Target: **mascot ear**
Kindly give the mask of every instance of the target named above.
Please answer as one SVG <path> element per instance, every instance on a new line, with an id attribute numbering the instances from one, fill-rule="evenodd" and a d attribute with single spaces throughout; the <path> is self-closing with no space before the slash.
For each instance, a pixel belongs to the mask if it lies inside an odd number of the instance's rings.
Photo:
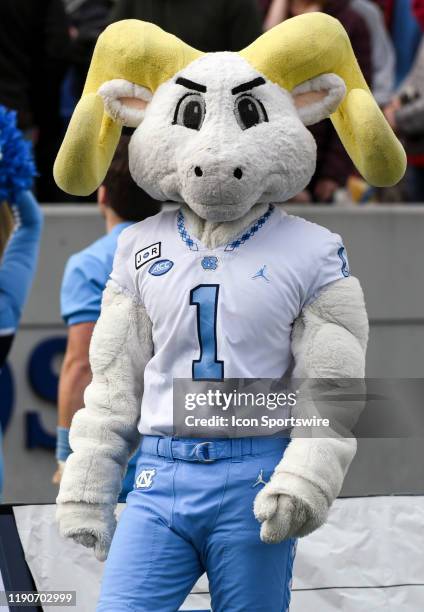
<path id="1" fill-rule="evenodd" d="M 312 125 L 328 117 L 335 112 L 339 105 L 342 101 L 346 93 L 346 87 L 344 82 L 340 77 L 335 74 L 323 74 L 319 76 L 305 81 L 294 88 L 291 93 L 300 118 L 305 125 Z"/>
<path id="2" fill-rule="evenodd" d="M 137 128 L 144 118 L 145 110 L 152 98 L 152 93 L 144 87 L 135 84 L 123 79 L 114 79 L 104 83 L 98 90 L 98 94 L 102 97 L 105 109 L 108 115 L 116 122 L 127 127 Z"/>

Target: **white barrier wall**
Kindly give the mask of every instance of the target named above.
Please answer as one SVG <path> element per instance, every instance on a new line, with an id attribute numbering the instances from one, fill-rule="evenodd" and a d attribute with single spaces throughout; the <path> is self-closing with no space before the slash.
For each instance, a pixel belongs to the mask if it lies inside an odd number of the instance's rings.
<path id="1" fill-rule="evenodd" d="M 4 499 L 10 502 L 52 502 L 57 490 L 50 482 L 55 466 L 53 453 L 44 447 L 50 441 L 44 434 L 55 434 L 56 404 L 48 399 L 60 367 L 60 354 L 55 355 L 67 333 L 60 319 L 59 292 L 64 265 L 69 256 L 98 238 L 104 231 L 103 222 L 93 205 L 71 206 L 44 206 L 45 224 L 38 272 L 27 308 L 9 360 L 14 384 L 13 407 L 9 394 L 3 392 L 0 403 L 2 413 L 13 410 L 4 441 L 6 469 Z M 352 273 L 359 277 L 364 288 L 371 324 L 371 335 L 368 356 L 368 377 L 424 377 L 424 206 L 378 206 L 344 208 L 291 206 L 287 210 L 321 224 L 342 235 L 348 252 Z M 360 441 L 360 450 L 346 481 L 344 494 L 352 495 L 423 492 L 422 468 L 423 460 L 422 441 L 418 439 Z M 27 436 L 30 443 L 42 445 L 30 450 L 26 448 Z"/>
<path id="2" fill-rule="evenodd" d="M 374 612 L 378 611 L 419 612 L 423 609 L 424 587 L 424 557 L 422 553 L 424 542 L 424 497 L 400 497 L 359 498 L 336 501 L 330 512 L 327 524 L 309 536 L 299 540 L 294 566 L 292 599 L 289 612 Z M 50 506 L 15 507 L 14 513 L 26 559 L 38 590 L 76 590 L 77 605 L 74 612 L 93 612 L 98 597 L 103 565 L 95 559 L 92 551 L 59 536 L 54 520 L 54 508 Z M 207 580 L 205 574 L 180 610 L 211 610 Z M 45 612 L 62 612 L 63 608 L 49 606 Z"/>

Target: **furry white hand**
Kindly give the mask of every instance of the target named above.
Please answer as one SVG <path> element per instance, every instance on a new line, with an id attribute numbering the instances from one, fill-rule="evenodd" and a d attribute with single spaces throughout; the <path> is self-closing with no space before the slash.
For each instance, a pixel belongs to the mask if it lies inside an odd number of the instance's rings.
<path id="1" fill-rule="evenodd" d="M 114 506 L 107 504 L 92 504 L 81 502 L 78 503 L 71 502 L 67 503 L 62 503 L 57 505 L 56 519 L 59 525 L 59 529 L 61 536 L 71 538 L 77 543 L 89 548 L 93 548 L 96 558 L 100 561 L 105 561 L 107 557 L 112 539 L 116 526 L 116 520 L 114 512 Z"/>
<path id="2" fill-rule="evenodd" d="M 73 536 L 74 541 L 78 544 L 80 544 L 88 548 L 93 548 L 95 556 L 99 561 L 104 562 L 107 558 L 110 546 L 111 539 L 107 538 L 105 539 L 97 539 L 97 537 L 92 534 L 87 532 Z"/>
<path id="3" fill-rule="evenodd" d="M 326 521 L 329 505 L 324 495 L 313 484 L 305 482 L 302 478 L 301 488 L 309 488 L 304 498 L 298 495 L 291 495 L 285 482 L 285 475 L 276 473 L 271 481 L 265 485 L 255 498 L 254 507 L 254 514 L 258 521 L 262 523 L 260 535 L 263 542 L 268 543 L 277 543 L 290 538 L 302 537 L 314 531 Z M 287 492 L 278 492 L 282 489 L 287 489 Z M 278 487 L 281 481 L 282 488 Z"/>

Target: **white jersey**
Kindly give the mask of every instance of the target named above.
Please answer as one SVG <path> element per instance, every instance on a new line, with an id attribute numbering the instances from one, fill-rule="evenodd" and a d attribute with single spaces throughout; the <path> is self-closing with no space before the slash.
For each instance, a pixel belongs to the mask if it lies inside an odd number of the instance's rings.
<path id="1" fill-rule="evenodd" d="M 135 296 L 145 307 L 152 322 L 154 355 L 146 366 L 144 377 L 145 382 L 139 429 L 142 434 L 167 435 L 172 433 L 173 417 L 173 379 L 219 380 L 223 378 L 281 378 L 291 364 L 291 326 L 304 306 L 312 302 L 325 286 L 349 274 L 347 259 L 341 238 L 321 226 L 287 214 L 280 209 L 271 206 L 267 212 L 237 239 L 226 245 L 211 250 L 188 234 L 181 211 L 166 211 L 125 229 L 120 236 L 111 279 L 121 288 Z"/>

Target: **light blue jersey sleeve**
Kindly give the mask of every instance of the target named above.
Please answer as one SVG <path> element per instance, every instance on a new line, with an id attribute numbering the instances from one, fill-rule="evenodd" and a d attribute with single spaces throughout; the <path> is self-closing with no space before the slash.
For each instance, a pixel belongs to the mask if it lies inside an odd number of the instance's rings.
<path id="1" fill-rule="evenodd" d="M 113 268 L 110 275 L 110 280 L 118 286 L 118 287 L 132 296 L 139 297 L 136 279 L 137 267 L 135 259 L 136 256 L 135 251 L 137 250 L 135 246 L 141 236 L 149 235 L 145 229 L 149 218 L 126 229 L 119 235 L 117 247 L 113 263 Z M 141 249 L 140 253 L 145 250 Z"/>
<path id="2" fill-rule="evenodd" d="M 16 222 L 16 227 L 8 244 L 0 265 L 0 335 L 13 334 L 18 327 L 24 305 L 28 296 L 36 269 L 39 251 L 39 245 L 42 228 L 42 212 L 36 199 L 30 191 L 23 191 L 18 196 L 15 203 L 11 206 Z"/>
<path id="3" fill-rule="evenodd" d="M 100 314 L 102 294 L 106 283 L 108 270 L 105 270 L 104 264 L 91 254 L 83 251 L 70 257 L 66 265 L 61 290 L 61 315 L 67 325 L 70 326 L 86 322 L 96 322 Z"/>
<path id="4" fill-rule="evenodd" d="M 346 251 L 341 238 L 338 234 L 332 233 L 325 230 L 326 236 L 321 244 L 315 260 L 315 264 L 312 270 L 313 272 L 309 280 L 309 284 L 306 294 L 306 299 L 304 306 L 312 303 L 329 284 L 349 276 L 349 265 Z"/>

